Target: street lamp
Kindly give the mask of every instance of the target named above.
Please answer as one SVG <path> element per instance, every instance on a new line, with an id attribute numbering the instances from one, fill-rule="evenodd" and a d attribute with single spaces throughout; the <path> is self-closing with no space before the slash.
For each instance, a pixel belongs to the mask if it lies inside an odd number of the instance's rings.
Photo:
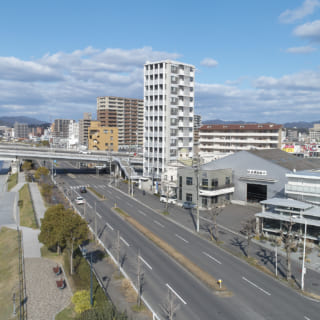
<path id="1" fill-rule="evenodd" d="M 307 222 L 305 218 L 304 220 L 303 218 L 305 227 L 304 233 L 304 237 L 303 252 L 303 261 L 302 265 L 301 280 L 301 290 L 304 291 L 304 276 L 306 272 L 305 265 L 305 259 L 306 243 L 307 226 Z M 301 217 L 300 219 L 302 219 Z"/>

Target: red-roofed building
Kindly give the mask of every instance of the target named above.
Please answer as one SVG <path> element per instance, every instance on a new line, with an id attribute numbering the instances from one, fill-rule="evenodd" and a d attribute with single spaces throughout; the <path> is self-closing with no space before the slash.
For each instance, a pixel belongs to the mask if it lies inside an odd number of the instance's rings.
<path id="1" fill-rule="evenodd" d="M 270 149 L 281 148 L 281 137 L 282 125 L 269 123 L 265 124 L 221 124 L 203 125 L 200 129 L 200 153 L 230 153 L 238 151 L 254 149 Z"/>

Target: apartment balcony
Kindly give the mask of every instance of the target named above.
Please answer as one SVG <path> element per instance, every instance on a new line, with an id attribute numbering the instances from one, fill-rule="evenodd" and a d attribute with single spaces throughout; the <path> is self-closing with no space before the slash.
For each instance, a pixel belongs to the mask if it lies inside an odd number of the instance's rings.
<path id="1" fill-rule="evenodd" d="M 230 185 L 225 185 L 216 187 L 202 186 L 200 184 L 199 190 L 199 194 L 200 196 L 204 196 L 211 197 L 216 196 L 233 193 L 234 191 L 234 185 L 232 184 L 228 184 Z"/>
<path id="2" fill-rule="evenodd" d="M 200 135 L 200 140 L 204 142 L 211 143 L 226 144 L 224 143 L 233 144 L 248 144 L 252 145 L 257 144 L 278 144 L 278 141 L 276 140 L 269 140 L 271 139 L 266 140 L 248 139 L 243 140 L 239 139 L 224 139 L 220 137 L 218 138 L 211 138 L 205 137 Z"/>
<path id="3" fill-rule="evenodd" d="M 200 131 L 200 136 L 203 135 L 208 136 L 212 136 L 233 137 L 278 137 L 278 132 L 267 132 L 269 133 L 263 132 L 234 132 L 230 131 L 222 132 L 213 132 L 207 131 L 209 132 L 202 131 L 201 133 Z"/>

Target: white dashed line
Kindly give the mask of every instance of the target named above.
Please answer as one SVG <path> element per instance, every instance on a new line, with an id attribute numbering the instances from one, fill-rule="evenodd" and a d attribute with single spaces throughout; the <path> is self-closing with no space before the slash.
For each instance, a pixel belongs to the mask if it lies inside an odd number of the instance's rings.
<path id="1" fill-rule="evenodd" d="M 97 216 L 101 219 L 101 215 L 97 212 L 96 211 Z"/>
<path id="2" fill-rule="evenodd" d="M 304 315 L 304 319 L 308 320 L 312 320 L 311 319 L 305 316 Z"/>
<path id="3" fill-rule="evenodd" d="M 112 230 L 114 230 L 112 226 L 108 223 L 105 224 Z"/>
<path id="4" fill-rule="evenodd" d="M 152 270 L 152 268 L 140 255 L 139 257 L 141 261 L 143 261 L 146 266 L 151 270 Z"/>
<path id="5" fill-rule="evenodd" d="M 144 211 L 139 210 L 138 211 L 139 213 L 145 216 L 147 215 L 143 212 Z"/>
<path id="6" fill-rule="evenodd" d="M 214 261 L 219 264 L 221 264 L 221 262 L 213 257 L 207 253 L 206 252 L 202 252 L 202 253 Z"/>
<path id="7" fill-rule="evenodd" d="M 270 297 L 271 294 L 260 287 L 254 283 L 244 277 L 241 278 L 246 281 L 250 284 L 258 289 L 267 295 L 269 295 Z"/>
<path id="8" fill-rule="evenodd" d="M 187 243 L 189 243 L 189 241 L 188 241 L 182 237 L 177 234 L 174 235 L 183 241 Z"/>
<path id="9" fill-rule="evenodd" d="M 120 238 L 125 244 L 126 245 L 129 247 L 130 246 L 127 241 L 122 238 L 124 237 L 120 237 Z"/>
<path id="10" fill-rule="evenodd" d="M 132 204 L 127 202 L 127 205 L 131 207 L 133 207 L 133 205 Z"/>
<path id="11" fill-rule="evenodd" d="M 185 299 L 184 301 L 178 293 L 177 295 L 177 292 L 168 285 L 170 284 L 166 284 L 167 287 L 179 298 L 182 302 L 182 303 L 186 305 L 187 303 L 185 301 Z"/>
<path id="12" fill-rule="evenodd" d="M 115 195 L 115 199 L 116 197 L 119 201 L 120 200 L 122 199 L 120 197 Z"/>
<path id="13" fill-rule="evenodd" d="M 163 225 L 159 222 L 156 220 L 154 220 L 154 223 L 158 225 L 163 228 L 164 228 L 164 225 Z"/>
<path id="14" fill-rule="evenodd" d="M 92 210 L 93 207 L 89 204 L 91 203 L 87 203 L 88 207 L 90 207 Z"/>

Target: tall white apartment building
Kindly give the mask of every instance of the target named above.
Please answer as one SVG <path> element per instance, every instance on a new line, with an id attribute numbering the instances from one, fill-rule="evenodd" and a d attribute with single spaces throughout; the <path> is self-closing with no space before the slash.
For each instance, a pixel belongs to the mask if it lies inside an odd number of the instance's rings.
<path id="1" fill-rule="evenodd" d="M 143 164 L 143 175 L 159 179 L 165 170 L 166 165 L 183 157 L 193 157 L 193 151 L 194 84 L 195 67 L 191 65 L 173 61 L 166 60 L 155 62 L 147 62 L 144 67 L 144 141 Z"/>

